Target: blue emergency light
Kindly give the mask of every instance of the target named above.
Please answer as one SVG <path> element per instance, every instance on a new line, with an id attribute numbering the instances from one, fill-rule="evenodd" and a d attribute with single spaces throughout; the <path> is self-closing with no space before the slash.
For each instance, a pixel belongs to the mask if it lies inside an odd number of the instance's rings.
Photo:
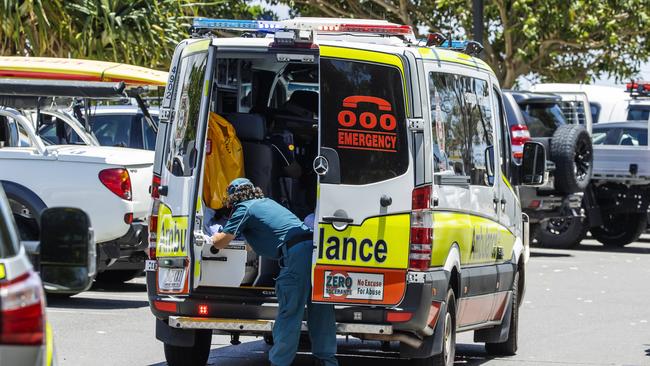
<path id="1" fill-rule="evenodd" d="M 196 29 L 219 29 L 242 30 L 269 32 L 273 32 L 276 30 L 285 28 L 281 23 L 273 21 L 244 20 L 226 19 L 196 18 L 194 18 L 192 26 Z"/>

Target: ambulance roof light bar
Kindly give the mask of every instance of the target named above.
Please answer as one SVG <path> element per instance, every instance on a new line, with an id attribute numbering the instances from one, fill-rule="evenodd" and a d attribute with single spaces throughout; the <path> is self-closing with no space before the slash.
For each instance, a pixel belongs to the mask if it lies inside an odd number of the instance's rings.
<path id="1" fill-rule="evenodd" d="M 276 31 L 292 29 L 302 31 L 311 31 L 329 34 L 337 33 L 341 34 L 350 33 L 356 33 L 391 36 L 413 36 L 413 31 L 411 27 L 407 25 L 401 25 L 385 21 L 360 19 L 310 18 L 298 18 L 279 21 L 241 20 L 226 19 L 194 18 L 192 28 L 197 33 L 218 29 L 225 30 L 234 30 L 267 33 L 275 33 Z"/>

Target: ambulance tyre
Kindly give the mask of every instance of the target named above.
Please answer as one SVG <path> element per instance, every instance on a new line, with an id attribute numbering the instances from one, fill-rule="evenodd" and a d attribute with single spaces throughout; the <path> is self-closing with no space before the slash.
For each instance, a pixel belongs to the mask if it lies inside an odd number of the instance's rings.
<path id="1" fill-rule="evenodd" d="M 444 322 L 443 345 L 441 353 L 428 358 L 418 359 L 412 359 L 414 366 L 453 366 L 454 364 L 456 348 L 456 301 L 453 289 L 449 288 L 446 299 L 446 311 L 444 315 Z"/>
<path id="2" fill-rule="evenodd" d="M 508 338 L 504 342 L 492 343 L 485 343 L 486 352 L 490 355 L 499 356 L 511 356 L 516 354 L 518 347 L 518 325 L 519 301 L 519 278 L 520 274 L 517 270 L 513 282 L 513 287 L 511 299 L 511 314 L 510 325 L 508 333 Z"/>
<path id="3" fill-rule="evenodd" d="M 195 330 L 195 342 L 193 346 L 189 347 L 185 347 L 177 346 L 166 343 L 164 345 L 164 350 L 166 361 L 169 366 L 206 366 L 210 352 L 212 336 L 212 330 Z"/>

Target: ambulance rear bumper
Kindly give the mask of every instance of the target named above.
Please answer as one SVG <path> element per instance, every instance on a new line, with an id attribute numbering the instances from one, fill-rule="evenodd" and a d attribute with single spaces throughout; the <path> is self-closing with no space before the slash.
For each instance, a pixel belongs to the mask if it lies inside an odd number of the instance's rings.
<path id="1" fill-rule="evenodd" d="M 275 321 L 265 320 L 231 319 L 172 316 L 171 316 L 167 319 L 170 327 L 184 329 L 209 329 L 227 332 L 252 333 L 256 334 L 263 333 L 271 333 Z M 382 334 L 389 335 L 393 333 L 392 325 L 353 323 L 337 323 L 337 334 Z M 302 323 L 302 331 L 308 331 L 307 324 L 304 320 Z"/>

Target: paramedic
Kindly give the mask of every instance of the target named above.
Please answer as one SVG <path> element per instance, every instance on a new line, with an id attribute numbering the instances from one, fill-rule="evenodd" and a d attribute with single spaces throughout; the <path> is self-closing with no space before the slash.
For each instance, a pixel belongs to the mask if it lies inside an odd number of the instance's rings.
<path id="1" fill-rule="evenodd" d="M 253 250 L 261 256 L 278 259 L 281 267 L 276 283 L 276 293 L 279 309 L 273 329 L 274 344 L 269 353 L 271 364 L 279 366 L 289 366 L 294 359 L 298 346 L 305 306 L 307 304 L 307 322 L 314 356 L 319 360 L 321 365 L 334 366 L 338 365 L 335 355 L 336 351 L 336 329 L 333 305 L 312 304 L 310 300 L 311 288 L 311 263 L 313 248 L 313 233 L 290 211 L 273 200 L 264 197 L 260 188 L 256 187 L 246 178 L 237 178 L 231 182 L 227 189 L 228 199 L 227 205 L 232 208 L 232 213 L 222 231 L 206 238 L 206 243 L 220 249 L 227 247 L 230 241 L 242 234 Z"/>

